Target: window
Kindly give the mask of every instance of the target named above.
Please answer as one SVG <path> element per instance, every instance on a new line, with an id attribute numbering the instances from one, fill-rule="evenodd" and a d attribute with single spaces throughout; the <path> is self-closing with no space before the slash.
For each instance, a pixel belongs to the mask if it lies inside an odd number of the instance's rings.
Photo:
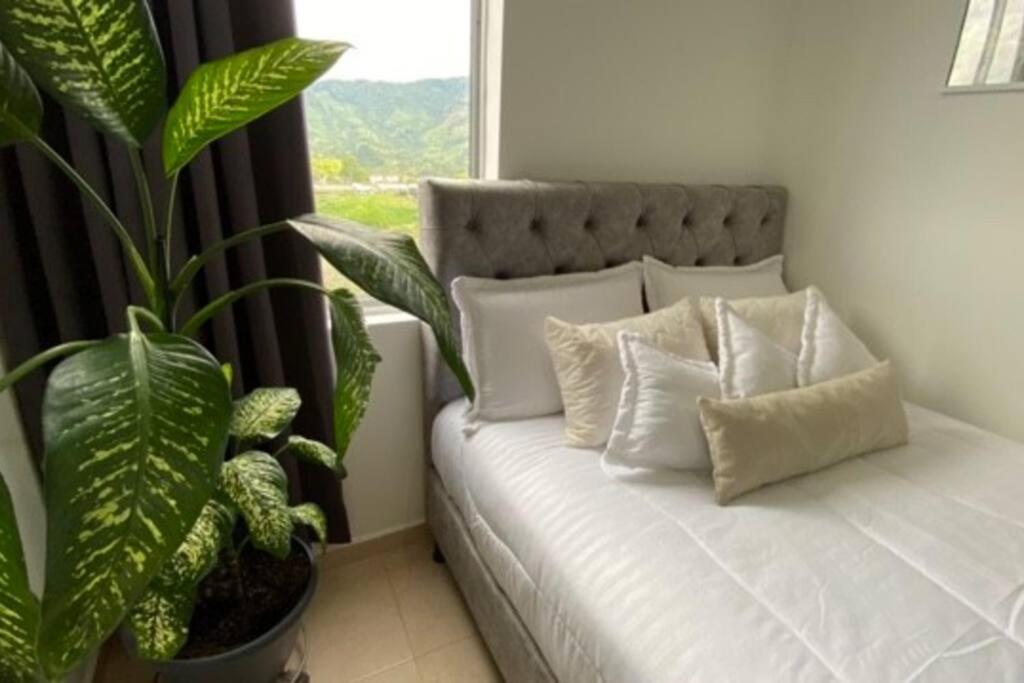
<path id="1" fill-rule="evenodd" d="M 1014 88 L 1024 87 L 1024 4 L 1024 0 L 969 0 L 964 19 L 959 42 L 947 84 L 950 88 L 987 89 Z"/>
<path id="2" fill-rule="evenodd" d="M 354 46 L 335 67 L 304 93 L 306 117 L 317 213 L 348 219 L 370 227 L 405 232 L 418 238 L 417 182 L 424 176 L 466 177 L 471 174 L 473 68 L 474 0 L 295 0 L 299 36 L 346 41 Z M 352 285 L 324 262 L 324 284 L 331 288 Z"/>

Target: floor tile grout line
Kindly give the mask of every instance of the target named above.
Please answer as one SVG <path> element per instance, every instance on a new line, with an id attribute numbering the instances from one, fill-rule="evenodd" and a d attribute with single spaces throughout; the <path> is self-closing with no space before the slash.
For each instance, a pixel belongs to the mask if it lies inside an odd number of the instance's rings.
<path id="1" fill-rule="evenodd" d="M 407 622 L 393 581 L 391 568 L 384 562 L 385 571 L 396 605 L 406 638 L 415 659 L 425 656 L 445 647 L 461 643 L 472 638 L 481 638 L 475 623 L 468 611 L 468 606 L 465 605 L 461 595 L 456 595 L 456 600 L 460 601 L 460 606 L 470 618 L 472 629 L 469 634 L 453 640 L 433 646 L 420 653 L 415 652 L 412 645 L 413 639 Z M 445 566 L 444 571 L 450 571 Z M 391 553 L 382 553 L 383 556 Z"/>
<path id="2" fill-rule="evenodd" d="M 409 663 L 413 663 L 419 674 L 419 668 L 415 661 L 415 657 L 413 656 L 394 663 L 390 664 L 374 671 L 349 681 L 349 683 L 362 683 L 374 677 L 392 670 Z"/>

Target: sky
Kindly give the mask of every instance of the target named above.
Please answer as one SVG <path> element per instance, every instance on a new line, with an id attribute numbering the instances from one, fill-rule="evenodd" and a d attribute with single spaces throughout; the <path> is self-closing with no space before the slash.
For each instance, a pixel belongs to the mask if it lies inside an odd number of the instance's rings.
<path id="1" fill-rule="evenodd" d="M 469 66 L 471 17 L 469 0 L 295 0 L 298 35 L 307 38 L 342 40 L 357 48 L 347 52 L 325 78 L 380 80 L 405 82 L 427 78 L 469 76 Z"/>

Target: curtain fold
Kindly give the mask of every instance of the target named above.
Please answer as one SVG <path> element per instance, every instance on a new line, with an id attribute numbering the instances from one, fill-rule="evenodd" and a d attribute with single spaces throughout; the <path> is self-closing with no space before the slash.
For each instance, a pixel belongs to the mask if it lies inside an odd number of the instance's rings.
<path id="1" fill-rule="evenodd" d="M 128 268 L 116 238 L 55 167 L 26 145 L 0 150 L 0 318 L 8 369 L 50 346 L 74 339 L 97 338 L 125 330 L 124 305 L 142 301 L 141 291 Z M 239 231 L 312 211 L 314 203 L 301 101 L 296 100 L 203 151 L 179 178 L 171 253 L 176 268 L 186 257 Z M 332 444 L 333 366 L 325 303 L 310 292 L 275 290 L 250 296 L 214 318 L 201 333 L 201 339 L 220 360 L 236 367 L 236 393 L 262 386 L 294 386 L 303 397 L 303 406 L 294 424 L 295 432 Z M 169 77 L 168 104 L 198 64 L 295 34 L 292 3 L 285 0 L 155 0 L 151 5 L 165 55 Z M 102 137 L 72 115 L 65 115 L 47 100 L 43 136 L 89 180 L 140 241 L 141 221 L 128 157 L 117 144 Z M 294 277 L 320 281 L 320 262 L 314 250 L 297 234 L 283 233 L 231 250 L 212 260 L 184 299 L 178 316 L 187 316 L 205 302 L 249 282 L 266 277 Z M 349 529 L 338 483 L 330 472 L 288 461 L 293 499 L 320 503 L 328 517 L 331 541 L 349 541 Z M 32 452 L 42 456 L 41 408 L 45 373 L 38 373 L 16 387 L 16 398 Z M 154 200 L 160 208 L 166 202 L 158 130 L 142 150 L 147 173 L 154 184 Z"/>

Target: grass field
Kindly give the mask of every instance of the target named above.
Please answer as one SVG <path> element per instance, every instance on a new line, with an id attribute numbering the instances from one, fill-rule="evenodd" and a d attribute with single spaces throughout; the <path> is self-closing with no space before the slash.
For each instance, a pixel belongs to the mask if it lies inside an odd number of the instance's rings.
<path id="1" fill-rule="evenodd" d="M 317 212 L 325 216 L 348 219 L 372 227 L 409 234 L 414 239 L 418 238 L 418 203 L 415 194 L 394 192 L 362 193 L 317 190 L 315 195 Z M 323 273 L 324 285 L 331 289 L 342 287 L 354 288 L 353 284 L 338 273 L 327 263 L 323 261 Z"/>

